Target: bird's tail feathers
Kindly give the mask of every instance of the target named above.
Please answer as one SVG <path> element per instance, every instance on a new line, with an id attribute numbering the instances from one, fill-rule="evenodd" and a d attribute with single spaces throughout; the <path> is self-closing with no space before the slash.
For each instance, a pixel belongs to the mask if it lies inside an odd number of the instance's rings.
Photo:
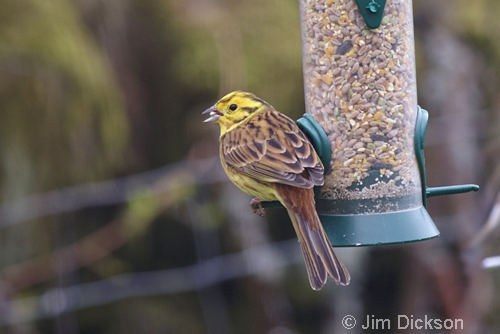
<path id="1" fill-rule="evenodd" d="M 350 275 L 342 262 L 338 259 L 328 238 L 322 226 L 314 206 L 314 195 L 312 189 L 294 188 L 288 191 L 283 201 L 291 219 L 299 240 L 305 261 L 311 287 L 315 290 L 320 290 L 326 282 L 328 275 L 334 279 L 336 283 L 343 285 L 348 285 L 350 281 Z"/>
<path id="2" fill-rule="evenodd" d="M 328 275 L 334 279 L 336 283 L 343 285 L 348 285 L 350 280 L 350 275 L 342 262 L 338 259 L 329 241 L 323 228 L 320 223 L 316 213 L 314 215 L 318 222 L 319 229 L 313 229 L 308 221 L 303 218 L 299 213 L 289 212 L 299 239 L 305 261 L 310 283 L 314 290 L 320 290 L 326 282 Z"/>

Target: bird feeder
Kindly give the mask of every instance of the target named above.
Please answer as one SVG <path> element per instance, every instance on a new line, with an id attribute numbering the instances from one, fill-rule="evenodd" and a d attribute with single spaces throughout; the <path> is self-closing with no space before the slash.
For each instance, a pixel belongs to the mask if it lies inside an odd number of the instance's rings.
<path id="1" fill-rule="evenodd" d="M 334 0 L 300 0 L 300 5 L 306 114 L 297 123 L 313 143 L 325 166 L 325 185 L 316 191 L 316 208 L 325 229 L 333 246 L 356 246 L 400 243 L 424 240 L 439 236 L 439 232 L 425 209 L 428 196 L 465 192 L 480 189 L 475 185 L 430 188 L 426 187 L 423 149 L 428 117 L 428 113 L 417 105 L 412 9 L 412 0 Z"/>

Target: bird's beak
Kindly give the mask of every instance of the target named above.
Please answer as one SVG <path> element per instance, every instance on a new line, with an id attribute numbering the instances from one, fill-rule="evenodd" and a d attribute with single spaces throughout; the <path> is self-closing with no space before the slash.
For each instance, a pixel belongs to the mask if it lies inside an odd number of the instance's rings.
<path id="1" fill-rule="evenodd" d="M 214 105 L 203 112 L 202 114 L 206 114 L 209 113 L 210 115 L 210 117 L 203 121 L 206 122 L 210 122 L 218 120 L 219 118 L 223 116 L 223 115 Z"/>

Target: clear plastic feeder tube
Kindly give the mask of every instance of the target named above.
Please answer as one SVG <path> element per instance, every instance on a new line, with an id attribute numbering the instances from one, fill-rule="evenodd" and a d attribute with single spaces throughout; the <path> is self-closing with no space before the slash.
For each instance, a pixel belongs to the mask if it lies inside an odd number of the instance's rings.
<path id="1" fill-rule="evenodd" d="M 387 0 L 381 24 L 377 29 L 368 29 L 354 0 L 300 0 L 304 77 L 306 105 L 306 111 L 318 121 L 325 131 L 331 143 L 332 155 L 330 166 L 326 166 L 325 184 L 320 191 L 317 202 L 319 214 L 340 214 L 381 213 L 411 209 L 423 206 L 419 171 L 415 156 L 414 137 L 417 107 L 412 8 L 412 0 Z"/>

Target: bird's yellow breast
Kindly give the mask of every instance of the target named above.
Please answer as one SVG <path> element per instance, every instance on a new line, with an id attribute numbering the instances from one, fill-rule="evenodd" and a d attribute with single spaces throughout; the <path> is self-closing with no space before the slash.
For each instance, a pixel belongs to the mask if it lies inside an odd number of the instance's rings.
<path id="1" fill-rule="evenodd" d="M 258 198 L 263 201 L 273 201 L 278 200 L 277 194 L 273 183 L 263 181 L 259 181 L 251 177 L 246 175 L 234 168 L 227 165 L 223 155 L 223 150 L 221 149 L 220 159 L 222 166 L 231 182 L 232 182 L 241 190 L 251 196 Z"/>

